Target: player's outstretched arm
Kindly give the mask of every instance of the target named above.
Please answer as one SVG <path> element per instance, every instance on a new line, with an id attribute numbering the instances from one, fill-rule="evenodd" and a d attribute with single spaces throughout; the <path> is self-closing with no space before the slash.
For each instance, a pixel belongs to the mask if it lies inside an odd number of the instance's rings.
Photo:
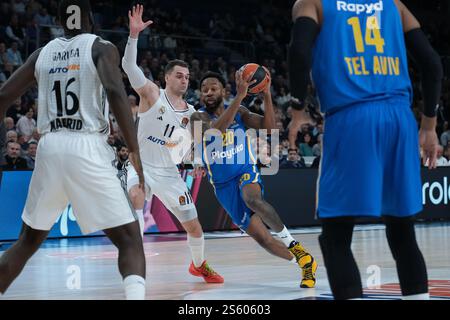
<path id="1" fill-rule="evenodd" d="M 41 48 L 32 53 L 31 55 L 23 65 L 11 75 L 11 76 L 4 84 L 0 89 L 0 121 L 3 121 L 6 112 L 9 107 L 14 100 L 21 96 L 32 86 L 36 83 L 35 74 L 34 76 L 35 69 L 35 65 L 39 55 Z"/>
<path id="2" fill-rule="evenodd" d="M 144 178 L 142 166 L 139 153 L 139 148 L 136 131 L 133 120 L 132 114 L 128 104 L 128 100 L 122 79 L 122 75 L 119 67 L 120 61 L 120 56 L 118 50 L 112 43 L 98 39 L 94 42 L 93 49 L 93 57 L 99 77 L 106 92 L 109 104 L 120 128 L 130 153 L 130 160 L 138 173 L 141 189 L 144 190 Z"/>
<path id="3" fill-rule="evenodd" d="M 138 4 L 131 9 L 128 14 L 130 22 L 129 23 L 130 33 L 123 58 L 122 59 L 122 67 L 127 75 L 133 88 L 146 103 L 140 105 L 140 112 L 144 112 L 151 108 L 152 105 L 156 102 L 159 97 L 159 90 L 158 86 L 148 79 L 145 76 L 141 69 L 137 65 L 137 44 L 140 32 L 142 31 L 153 23 L 151 20 L 146 22 L 142 22 L 143 6 Z"/>

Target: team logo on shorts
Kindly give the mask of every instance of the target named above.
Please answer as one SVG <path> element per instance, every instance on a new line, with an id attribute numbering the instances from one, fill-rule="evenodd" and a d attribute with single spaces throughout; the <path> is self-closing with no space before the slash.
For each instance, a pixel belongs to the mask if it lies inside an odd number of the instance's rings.
<path id="1" fill-rule="evenodd" d="M 166 110 L 164 106 L 163 106 L 159 109 L 159 113 L 161 114 L 164 114 Z"/>
<path id="2" fill-rule="evenodd" d="M 241 184 L 245 181 L 251 180 L 250 179 L 250 174 L 246 173 L 242 175 L 240 179 L 240 184 Z"/>
<path id="3" fill-rule="evenodd" d="M 189 118 L 185 117 L 182 119 L 181 126 L 182 128 L 186 128 L 189 122 Z"/>
<path id="4" fill-rule="evenodd" d="M 179 200 L 180 205 L 186 205 L 186 198 L 185 196 L 181 196 L 180 195 Z"/>

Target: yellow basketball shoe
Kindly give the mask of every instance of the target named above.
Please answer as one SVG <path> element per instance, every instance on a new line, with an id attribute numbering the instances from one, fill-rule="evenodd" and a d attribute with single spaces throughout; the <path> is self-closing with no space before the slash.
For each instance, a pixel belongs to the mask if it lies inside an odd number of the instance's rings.
<path id="1" fill-rule="evenodd" d="M 315 276 L 318 265 L 312 255 L 310 254 L 302 247 L 300 243 L 293 241 L 289 247 L 290 252 L 294 255 L 296 259 L 298 264 L 302 270 L 302 278 L 300 286 L 302 288 L 314 288 L 315 286 L 316 280 Z"/>

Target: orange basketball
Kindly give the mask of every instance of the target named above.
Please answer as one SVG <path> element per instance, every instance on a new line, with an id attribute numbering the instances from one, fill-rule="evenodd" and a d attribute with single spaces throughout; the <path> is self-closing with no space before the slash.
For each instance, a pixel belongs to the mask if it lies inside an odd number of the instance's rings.
<path id="1" fill-rule="evenodd" d="M 251 81 L 256 80 L 256 82 L 249 86 L 248 94 L 255 95 L 265 90 L 270 82 L 270 74 L 266 70 L 266 69 L 259 65 L 254 63 L 250 63 L 243 65 L 240 69 L 243 73 L 243 77 L 245 80 L 248 76 L 252 75 Z"/>

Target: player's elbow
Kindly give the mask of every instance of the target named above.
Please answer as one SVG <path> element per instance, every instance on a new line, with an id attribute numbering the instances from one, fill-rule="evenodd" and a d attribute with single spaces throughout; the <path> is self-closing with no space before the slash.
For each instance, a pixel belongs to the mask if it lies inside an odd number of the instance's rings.
<path id="1" fill-rule="evenodd" d="M 261 127 L 262 128 L 268 130 L 272 130 L 276 129 L 276 124 L 274 119 L 273 118 L 265 121 L 263 120 L 260 125 Z"/>
<path id="2" fill-rule="evenodd" d="M 125 57 L 123 57 L 121 61 L 121 65 L 123 69 L 126 73 L 129 71 L 129 64 Z"/>
<path id="3" fill-rule="evenodd" d="M 114 105 L 111 101 L 115 101 L 114 102 L 118 101 L 122 101 L 123 95 L 122 89 L 117 86 L 113 84 L 112 84 L 108 86 L 104 86 L 104 88 L 106 95 L 111 107 Z"/>
<path id="4" fill-rule="evenodd" d="M 290 43 L 289 48 L 288 55 L 289 67 L 291 74 L 297 72 L 307 71 L 308 73 L 311 65 L 310 61 L 311 59 L 311 52 L 307 48 L 296 43 Z"/>
<path id="5" fill-rule="evenodd" d="M 136 67 L 138 69 L 139 67 L 128 60 L 127 61 L 126 57 L 123 57 L 121 61 L 121 65 L 123 69 L 128 76 L 130 76 L 130 75 Z M 138 71 L 140 71 L 139 70 L 135 70 Z"/>
<path id="6" fill-rule="evenodd" d="M 433 48 L 430 43 L 427 37 L 424 33 L 419 27 L 410 31 L 405 34 L 405 40 L 406 46 L 412 57 L 416 62 L 418 67 L 426 78 L 429 80 L 441 80 L 443 76 L 443 69 L 440 56 L 438 54 Z"/>
<path id="7" fill-rule="evenodd" d="M 305 46 L 306 44 L 299 41 L 292 40 L 289 44 L 288 46 L 289 52 L 290 55 L 299 58 L 306 58 L 308 55 L 308 48 Z"/>
<path id="8" fill-rule="evenodd" d="M 6 94 L 0 88 L 0 112 L 2 112 L 2 113 L 9 107 L 8 103 L 8 99 Z"/>
<path id="9" fill-rule="evenodd" d="M 10 102 L 6 95 L 0 92 L 0 123 L 2 122 L 4 118 L 8 108 L 10 104 Z"/>
<path id="10" fill-rule="evenodd" d="M 422 81 L 430 83 L 437 83 L 442 81 L 444 75 L 443 68 L 440 57 L 432 48 L 429 52 L 427 59 L 420 59 L 422 60 L 417 59 L 417 63 L 419 64 L 419 68 L 421 75 Z"/>
<path id="11" fill-rule="evenodd" d="M 117 94 L 117 93 L 120 89 L 120 88 L 117 82 L 112 79 L 103 79 L 102 84 L 106 94 L 107 94 L 108 97 L 111 94 Z"/>
<path id="12" fill-rule="evenodd" d="M 427 67 L 428 72 L 433 76 L 434 80 L 439 81 L 441 81 L 443 77 L 444 76 L 442 63 L 440 57 L 436 51 L 432 50 L 431 56 L 429 60 L 429 64 Z"/>

